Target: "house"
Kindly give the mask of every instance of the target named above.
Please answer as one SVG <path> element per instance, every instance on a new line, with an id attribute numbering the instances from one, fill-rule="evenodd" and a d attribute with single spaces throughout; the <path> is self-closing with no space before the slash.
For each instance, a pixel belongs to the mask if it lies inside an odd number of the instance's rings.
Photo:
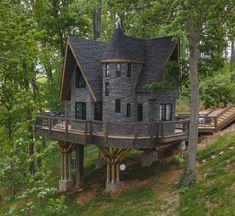
<path id="1" fill-rule="evenodd" d="M 79 188 L 83 186 L 84 145 L 93 144 L 99 148 L 99 152 L 105 160 L 107 170 L 106 191 L 115 191 L 120 185 L 119 166 L 124 156 L 132 149 L 143 150 L 142 165 L 147 166 L 158 159 L 158 147 L 166 144 L 180 142 L 185 142 L 188 138 L 188 120 L 181 120 L 175 121 L 175 106 L 176 96 L 173 90 L 151 90 L 148 85 L 154 82 L 164 83 L 166 74 L 164 70 L 165 64 L 170 61 L 179 61 L 179 41 L 169 37 L 146 40 L 126 36 L 119 26 L 108 43 L 84 39 L 79 40 L 72 37 L 67 41 L 62 78 L 60 97 L 65 104 L 65 118 L 61 118 L 44 115 L 38 115 L 35 129 L 38 135 L 52 139 L 58 140 L 59 149 L 61 153 L 61 178 L 59 182 L 59 191 L 67 191 L 74 187 Z M 76 177 L 74 182 L 71 170 L 72 151 L 76 151 Z"/>
<path id="2" fill-rule="evenodd" d="M 179 41 L 175 40 L 171 37 L 166 37 L 147 40 L 126 36 L 119 26 L 113 34 L 112 38 L 108 43 L 104 42 L 84 39 L 79 40 L 73 37 L 69 38 L 64 63 L 60 99 L 65 102 L 65 116 L 69 118 L 73 118 L 85 120 L 96 120 L 108 122 L 131 122 L 140 121 L 144 122 L 167 121 L 174 120 L 175 116 L 175 93 L 171 92 L 163 92 L 149 89 L 148 84 L 157 81 L 161 82 L 164 78 L 164 74 L 163 70 L 166 62 L 179 60 Z M 116 128 L 116 130 L 126 130 L 122 128 Z"/>

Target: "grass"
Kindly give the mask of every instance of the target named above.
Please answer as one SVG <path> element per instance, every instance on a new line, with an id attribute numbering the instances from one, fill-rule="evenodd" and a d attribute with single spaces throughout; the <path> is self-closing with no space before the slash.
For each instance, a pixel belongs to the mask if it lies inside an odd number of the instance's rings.
<path id="1" fill-rule="evenodd" d="M 94 170 L 95 161 L 98 154 L 97 149 L 92 145 L 85 147 L 85 186 L 82 192 L 71 194 L 65 194 L 65 202 L 68 207 L 67 214 L 71 215 L 90 216 L 107 216 L 111 215 L 116 216 L 140 216 L 144 215 L 148 216 L 169 215 L 196 216 L 212 215 L 235 216 L 235 134 L 231 133 L 220 137 L 217 141 L 206 148 L 198 152 L 198 179 L 197 184 L 188 188 L 179 188 L 179 182 L 182 171 L 174 160 L 162 161 L 154 164 L 152 167 L 144 168 L 140 166 L 140 151 L 131 151 L 123 162 L 127 165 L 127 169 L 121 173 L 121 179 L 127 182 L 128 186 L 125 191 L 113 195 L 104 193 L 105 181 L 105 168 L 100 170 Z M 52 186 L 57 186 L 60 171 L 58 166 L 59 160 L 59 155 L 55 155 L 53 162 L 49 168 L 54 171 L 51 176 L 49 184 Z M 35 215 L 41 215 L 40 212 L 48 203 L 42 201 L 39 205 Z M 57 194 L 54 198 L 58 197 L 62 194 Z M 215 154 L 215 158 L 210 158 Z"/>

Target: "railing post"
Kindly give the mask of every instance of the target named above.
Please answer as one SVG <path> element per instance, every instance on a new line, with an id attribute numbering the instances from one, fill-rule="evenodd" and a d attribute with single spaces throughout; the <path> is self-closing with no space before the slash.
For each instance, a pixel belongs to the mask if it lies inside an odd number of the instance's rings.
<path id="1" fill-rule="evenodd" d="M 150 136 L 151 142 L 153 140 L 154 132 L 154 125 L 155 127 L 154 123 L 150 123 Z"/>
<path id="2" fill-rule="evenodd" d="M 104 124 L 104 129 L 103 127 L 104 132 L 103 130 L 104 136 L 104 141 L 107 142 L 108 136 L 108 124 L 106 121 Z"/>
<path id="3" fill-rule="evenodd" d="M 91 137 L 93 134 L 93 121 L 90 121 L 89 124 L 89 131 Z"/>
<path id="4" fill-rule="evenodd" d="M 51 118 L 49 116 L 48 120 L 48 124 L 49 128 L 48 127 L 49 131 L 49 134 L 51 134 Z"/>
<path id="5" fill-rule="evenodd" d="M 159 138 L 159 123 L 156 123 L 156 138 Z"/>
<path id="6" fill-rule="evenodd" d="M 68 136 L 68 119 L 65 119 L 65 135 Z"/>
<path id="7" fill-rule="evenodd" d="M 85 121 L 84 124 L 84 134 L 86 140 L 87 134 L 87 121 Z"/>
<path id="8" fill-rule="evenodd" d="M 164 141 L 164 124 L 162 122 L 161 127 L 161 138 L 163 144 Z"/>
<path id="9" fill-rule="evenodd" d="M 217 131 L 218 123 L 218 118 L 216 117 L 214 117 L 214 130 Z"/>
<path id="10" fill-rule="evenodd" d="M 137 139 L 138 138 L 137 125 L 138 125 L 137 122 L 134 126 L 134 139 Z"/>

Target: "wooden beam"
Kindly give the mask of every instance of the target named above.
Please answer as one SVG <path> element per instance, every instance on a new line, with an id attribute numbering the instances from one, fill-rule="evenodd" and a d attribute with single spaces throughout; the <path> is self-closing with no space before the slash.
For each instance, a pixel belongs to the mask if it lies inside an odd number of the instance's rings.
<path id="1" fill-rule="evenodd" d="M 117 58 L 113 59 L 104 59 L 100 61 L 103 63 L 114 63 L 112 62 L 116 63 L 114 62 L 127 63 L 133 63 L 138 64 L 142 64 L 146 63 L 142 60 L 133 60 L 121 58 Z"/>

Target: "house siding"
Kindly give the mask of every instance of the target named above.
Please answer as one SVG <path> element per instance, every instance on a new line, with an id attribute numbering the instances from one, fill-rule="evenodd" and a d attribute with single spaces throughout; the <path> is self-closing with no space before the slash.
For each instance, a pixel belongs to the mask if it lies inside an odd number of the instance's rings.
<path id="1" fill-rule="evenodd" d="M 116 78 L 116 63 L 109 63 L 109 77 L 105 77 L 105 73 L 103 70 L 103 94 L 102 92 L 103 98 L 103 121 L 111 122 L 126 121 L 136 121 L 136 99 L 135 86 L 137 82 L 140 72 L 142 68 L 142 64 L 131 64 L 131 77 L 127 77 L 127 73 L 128 63 L 121 63 L 121 76 Z M 121 99 L 121 113 L 115 113 L 115 99 Z M 128 102 L 131 106 L 131 113 L 130 117 L 126 117 L 126 106 Z M 106 82 L 109 82 L 109 96 L 105 96 L 105 89 L 104 87 Z"/>
<path id="2" fill-rule="evenodd" d="M 65 110 L 65 115 L 71 118 L 75 118 L 75 103 L 78 102 L 86 102 L 86 119 L 89 120 L 94 120 L 94 102 L 90 93 L 87 87 L 85 88 L 76 88 L 75 85 L 75 71 L 73 71 L 71 79 L 71 98 L 70 105 L 67 101 L 66 103 Z"/>

